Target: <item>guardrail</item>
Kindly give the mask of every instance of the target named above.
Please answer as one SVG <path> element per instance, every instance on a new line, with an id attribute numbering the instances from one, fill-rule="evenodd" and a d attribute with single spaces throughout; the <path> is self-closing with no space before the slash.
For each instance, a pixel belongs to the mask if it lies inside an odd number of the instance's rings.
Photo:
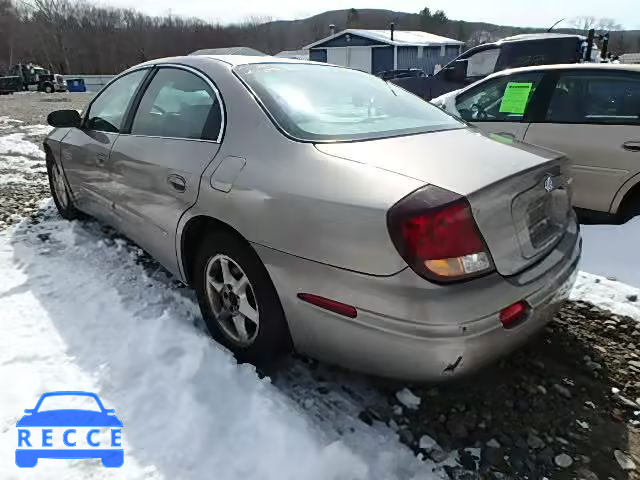
<path id="1" fill-rule="evenodd" d="M 95 92 L 99 90 L 111 80 L 115 75 L 94 75 L 72 74 L 68 75 L 64 75 L 65 80 L 74 79 L 83 79 L 85 83 L 86 88 L 88 92 Z"/>

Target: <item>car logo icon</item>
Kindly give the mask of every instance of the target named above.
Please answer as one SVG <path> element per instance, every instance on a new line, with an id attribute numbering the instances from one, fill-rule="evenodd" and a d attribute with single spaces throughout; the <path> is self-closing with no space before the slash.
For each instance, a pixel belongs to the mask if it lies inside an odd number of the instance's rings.
<path id="1" fill-rule="evenodd" d="M 106 409 L 96 393 L 81 391 L 57 391 L 43 394 L 33 409 L 26 409 L 25 414 L 16 424 L 18 436 L 18 443 L 15 453 L 16 465 L 21 468 L 34 468 L 40 458 L 56 459 L 71 459 L 100 458 L 105 468 L 120 468 L 124 462 L 124 454 L 121 437 L 123 424 L 114 414 L 114 409 Z M 51 402 L 62 404 L 63 408 L 52 408 Z M 80 408 L 68 408 L 74 403 L 80 402 Z"/>
<path id="2" fill-rule="evenodd" d="M 553 179 L 551 176 L 549 176 L 545 179 L 544 186 L 545 190 L 548 192 L 550 192 L 555 189 L 555 187 Z"/>

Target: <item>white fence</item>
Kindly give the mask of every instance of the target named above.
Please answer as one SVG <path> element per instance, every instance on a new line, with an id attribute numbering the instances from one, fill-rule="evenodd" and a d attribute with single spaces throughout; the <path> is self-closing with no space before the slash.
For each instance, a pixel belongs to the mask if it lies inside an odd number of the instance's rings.
<path id="1" fill-rule="evenodd" d="M 624 54 L 620 55 L 620 62 L 626 64 L 640 64 L 640 53 L 626 53 L 628 54 Z"/>

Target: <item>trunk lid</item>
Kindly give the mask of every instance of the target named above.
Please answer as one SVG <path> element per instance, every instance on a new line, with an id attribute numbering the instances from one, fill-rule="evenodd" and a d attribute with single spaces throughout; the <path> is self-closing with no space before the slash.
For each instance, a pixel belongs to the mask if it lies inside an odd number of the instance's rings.
<path id="1" fill-rule="evenodd" d="M 568 172 L 568 163 L 566 159 L 560 158 L 504 179 L 468 196 L 474 217 L 491 253 L 498 272 L 506 276 L 517 274 L 547 254 L 562 238 L 572 217 L 571 211 L 571 178 Z"/>
<path id="2" fill-rule="evenodd" d="M 499 142 L 473 128 L 458 129 L 424 134 L 365 141 L 338 143 L 316 144 L 316 148 L 323 153 L 387 170 L 429 183 L 463 195 L 467 195 L 512 175 L 539 165 L 549 160 L 561 156 L 559 153 L 515 141 L 509 145 L 504 144 L 505 139 L 501 137 Z"/>
<path id="3" fill-rule="evenodd" d="M 513 275 L 523 270 L 547 254 L 563 236 L 571 217 L 571 184 L 567 160 L 559 153 L 517 142 L 509 145 L 496 141 L 473 129 L 460 129 L 419 135 L 360 142 L 325 144 L 317 144 L 316 148 L 324 153 L 402 174 L 465 196 L 469 200 L 475 220 L 486 242 L 498 272 L 506 276 Z"/>

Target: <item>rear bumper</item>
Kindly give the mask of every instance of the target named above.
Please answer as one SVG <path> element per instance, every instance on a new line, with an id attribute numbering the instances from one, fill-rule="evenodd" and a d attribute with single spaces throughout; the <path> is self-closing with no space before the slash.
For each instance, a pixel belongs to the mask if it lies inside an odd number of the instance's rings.
<path id="1" fill-rule="evenodd" d="M 551 320 L 568 296 L 575 280 L 581 249 L 581 241 L 576 226 L 543 261 L 517 276 L 506 278 L 496 274 L 462 284 L 443 286 L 431 285 L 408 269 L 390 277 L 373 277 L 337 269 L 254 245 L 268 269 L 280 296 L 296 349 L 317 358 L 363 372 L 386 377 L 415 381 L 430 381 L 459 376 L 478 369 L 521 345 Z M 313 306 L 295 298 L 301 292 L 316 294 L 355 306 L 358 310 L 357 318 L 350 319 Z M 499 321 L 499 310 L 524 299 L 530 307 L 526 319 L 513 328 L 505 329 Z"/>

